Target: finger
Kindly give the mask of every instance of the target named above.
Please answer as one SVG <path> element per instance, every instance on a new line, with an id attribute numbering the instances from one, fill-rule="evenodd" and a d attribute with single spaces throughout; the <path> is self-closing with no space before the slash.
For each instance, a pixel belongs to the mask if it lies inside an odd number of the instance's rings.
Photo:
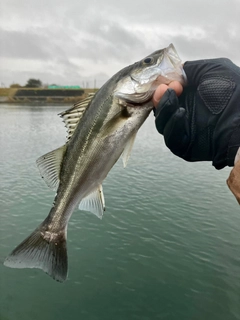
<path id="1" fill-rule="evenodd" d="M 164 84 L 160 84 L 155 91 L 154 95 L 153 96 L 153 105 L 156 107 L 158 103 L 162 97 L 169 87 L 167 86 L 169 85 Z"/>
<path id="2" fill-rule="evenodd" d="M 175 91 L 177 96 L 180 96 L 181 95 L 183 91 L 183 87 L 179 81 L 173 81 L 169 84 L 169 88 L 171 88 Z"/>
<path id="3" fill-rule="evenodd" d="M 159 85 L 155 91 L 154 95 L 153 96 L 153 105 L 156 107 L 158 103 L 164 94 L 169 88 L 173 89 L 176 93 L 177 96 L 180 96 L 183 90 L 183 87 L 180 82 L 176 81 L 172 81 L 169 85 L 163 84 Z"/>

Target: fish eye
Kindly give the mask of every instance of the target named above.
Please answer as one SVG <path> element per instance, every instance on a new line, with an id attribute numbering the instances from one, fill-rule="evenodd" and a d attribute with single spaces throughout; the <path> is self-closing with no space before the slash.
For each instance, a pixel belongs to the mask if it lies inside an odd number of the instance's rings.
<path id="1" fill-rule="evenodd" d="M 152 62 L 153 60 L 153 58 L 152 57 L 148 57 L 146 58 L 145 58 L 143 62 L 146 64 L 148 64 Z"/>

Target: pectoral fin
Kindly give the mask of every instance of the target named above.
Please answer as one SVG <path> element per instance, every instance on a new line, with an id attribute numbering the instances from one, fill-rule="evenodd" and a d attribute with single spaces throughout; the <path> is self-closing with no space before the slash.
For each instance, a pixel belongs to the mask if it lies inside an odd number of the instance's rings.
<path id="1" fill-rule="evenodd" d="M 124 169 L 127 165 L 127 163 L 129 159 L 134 143 L 137 133 L 138 132 L 135 132 L 128 141 L 126 145 L 122 154 L 122 157 Z"/>
<path id="2" fill-rule="evenodd" d="M 105 204 L 102 186 L 100 185 L 98 189 L 97 189 L 86 197 L 80 202 L 79 207 L 80 210 L 92 212 L 94 214 L 99 218 L 102 219 L 103 213 L 105 210 Z"/>

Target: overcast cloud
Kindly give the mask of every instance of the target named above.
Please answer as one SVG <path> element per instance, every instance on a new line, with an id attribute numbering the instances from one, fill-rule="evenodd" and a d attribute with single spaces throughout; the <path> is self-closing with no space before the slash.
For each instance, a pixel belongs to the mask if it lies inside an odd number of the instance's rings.
<path id="1" fill-rule="evenodd" d="M 85 85 L 92 86 L 95 78 L 98 87 L 111 76 L 120 69 L 140 59 L 156 50 L 168 46 L 172 41 L 183 61 L 197 59 L 227 56 L 240 66 L 240 0 L 173 0 L 139 1 L 119 0 L 118 2 L 110 0 L 72 0 L 67 2 L 59 0 L 7 0 L 0 3 L 0 84 L 9 85 L 13 83 L 24 85 L 29 78 L 37 78 L 46 83 L 55 83 L 63 85 Z"/>

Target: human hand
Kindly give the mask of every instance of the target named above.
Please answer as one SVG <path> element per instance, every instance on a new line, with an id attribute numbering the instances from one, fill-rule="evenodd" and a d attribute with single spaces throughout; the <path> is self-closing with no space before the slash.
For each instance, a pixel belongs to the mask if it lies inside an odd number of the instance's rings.
<path id="1" fill-rule="evenodd" d="M 169 89 L 173 89 L 178 97 L 179 96 L 180 96 L 183 91 L 183 87 L 181 83 L 178 81 L 173 81 L 167 85 L 165 84 L 160 84 L 157 88 L 155 92 L 154 91 L 153 99 L 152 99 L 154 107 L 157 107 L 158 104 L 161 99 L 166 91 Z"/>
<path id="2" fill-rule="evenodd" d="M 182 93 L 178 83 L 174 82 L 168 86 L 162 85 L 157 88 L 153 97 L 153 103 L 156 107 L 155 114 L 156 118 L 155 121 L 157 130 L 164 135 L 165 143 L 172 152 L 178 156 L 188 161 L 212 161 L 214 166 L 218 169 L 228 166 L 233 166 L 236 153 L 240 145 L 240 68 L 235 65 L 228 59 L 221 58 L 217 59 L 202 60 L 189 62 L 184 63 L 184 70 L 187 76 L 188 82 Z"/>

